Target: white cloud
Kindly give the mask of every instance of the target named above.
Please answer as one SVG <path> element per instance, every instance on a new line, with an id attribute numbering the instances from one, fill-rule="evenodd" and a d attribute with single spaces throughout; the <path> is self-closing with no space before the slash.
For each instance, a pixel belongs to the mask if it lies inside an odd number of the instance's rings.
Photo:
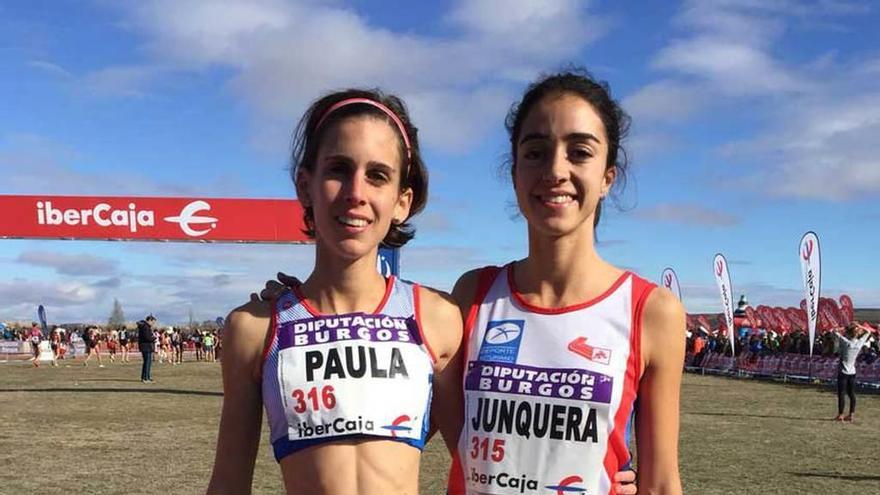
<path id="1" fill-rule="evenodd" d="M 118 261 L 85 253 L 73 254 L 40 250 L 28 250 L 20 253 L 14 262 L 51 268 L 61 275 L 82 276 L 105 276 L 115 274 L 117 270 Z"/>
<path id="2" fill-rule="evenodd" d="M 538 71 L 567 61 L 608 30 L 607 21 L 588 12 L 589 2 L 582 0 L 551 2 L 459 0 L 440 22 L 448 26 L 451 34 L 434 36 L 400 33 L 370 24 L 366 18 L 338 3 L 268 0 L 157 0 L 129 4 L 123 11 L 128 26 L 144 34 L 147 49 L 157 64 L 179 71 L 197 71 L 212 67 L 232 69 L 227 87 L 257 111 L 256 135 L 275 136 L 279 141 L 289 135 L 290 128 L 307 103 L 326 91 L 352 86 L 380 86 L 406 97 L 426 144 L 455 152 L 476 143 L 491 127 L 498 126 L 514 93 L 512 87 L 535 77 Z M 135 81 L 148 85 L 150 74 L 110 73 L 109 80 L 131 82 L 131 95 L 145 92 Z M 259 142 L 264 146 L 280 144 Z"/>
<path id="3" fill-rule="evenodd" d="M 128 318 L 134 320 L 153 312 L 165 325 L 187 321 L 190 306 L 197 320 L 213 319 L 246 302 L 250 294 L 261 290 L 267 280 L 274 279 L 279 270 L 305 279 L 313 267 L 314 247 L 306 245 L 281 245 L 186 243 L 132 243 L 123 245 L 123 263 L 118 274 L 89 284 L 62 279 L 56 282 L 0 281 L 0 319 L 31 319 L 37 304 L 45 304 L 53 321 L 97 321 L 109 315 L 114 297 L 119 299 Z M 50 258 L 42 255 L 38 259 Z"/>
<path id="4" fill-rule="evenodd" d="M 453 223 L 451 217 L 441 212 L 424 212 L 414 219 L 414 222 L 418 229 L 424 229 L 433 232 L 450 232 L 453 228 Z"/>
<path id="5" fill-rule="evenodd" d="M 218 316 L 224 316 L 232 309 L 246 302 L 250 294 L 262 290 L 266 281 L 274 278 L 279 271 L 303 278 L 309 274 L 314 264 L 314 247 L 309 245 L 213 244 L 191 244 L 187 243 L 165 244 L 133 244 L 125 245 L 126 257 L 156 257 L 166 269 L 157 273 L 141 270 L 126 277 L 125 286 L 117 292 L 126 306 L 132 307 L 136 314 L 153 312 L 168 323 L 186 321 L 189 306 L 193 307 L 197 319 L 212 319 Z"/>
<path id="6" fill-rule="evenodd" d="M 74 78 L 73 74 L 62 67 L 56 64 L 50 62 L 39 60 L 35 60 L 28 62 L 28 66 L 42 71 L 51 75 L 65 79 Z"/>
<path id="7" fill-rule="evenodd" d="M 227 176 L 219 176 L 205 182 L 184 185 L 157 181 L 141 173 L 124 170 L 118 171 L 85 172 L 77 169 L 75 162 L 84 161 L 84 156 L 79 152 L 59 142 L 36 135 L 26 134 L 4 136 L 0 141 L 0 171 L 3 177 L 0 194 L 33 194 L 35 190 L 43 194 L 111 195 L 208 196 L 246 196 L 249 192 L 240 180 L 232 180 Z"/>
<path id="8" fill-rule="evenodd" d="M 655 130 L 649 126 L 644 126 L 635 121 L 629 135 L 624 144 L 630 164 L 637 164 L 638 167 L 650 166 L 652 162 L 660 155 L 680 148 L 681 144 L 681 140 L 679 136 L 672 132 Z M 642 128 L 649 129 L 643 132 Z"/>
<path id="9" fill-rule="evenodd" d="M 646 86 L 630 98 L 637 111 L 645 105 L 648 118 L 657 116 L 651 104 L 659 106 L 659 111 L 669 118 L 682 120 L 718 98 L 811 94 L 820 87 L 807 73 L 807 66 L 799 67 L 785 61 L 775 53 L 781 39 L 791 30 L 796 21 L 807 21 L 825 17 L 834 20 L 862 12 L 862 7 L 842 2 L 821 2 L 817 4 L 787 0 L 765 1 L 687 0 L 672 22 L 682 33 L 658 51 L 652 62 L 653 67 L 668 74 L 665 78 Z M 676 103 L 687 102 L 686 111 L 670 111 L 671 104 L 663 105 L 666 100 Z M 659 98 L 652 102 L 650 96 Z"/>
<path id="10" fill-rule="evenodd" d="M 873 195 L 880 191 L 880 141 L 876 140 L 880 132 L 880 91 L 858 95 L 847 94 L 796 100 L 778 110 L 778 117 L 769 132 L 753 140 L 730 143 L 723 149 L 731 158 L 761 163 L 761 167 L 755 167 L 742 181 L 746 186 L 771 196 L 797 197 L 841 201 Z"/>
<path id="11" fill-rule="evenodd" d="M 842 200 L 880 192 L 880 142 L 876 138 L 880 129 L 880 95 L 876 83 L 877 57 L 863 57 L 839 62 L 835 53 L 826 51 L 810 61 L 796 65 L 782 59 L 777 53 L 784 37 L 795 28 L 817 28 L 814 20 L 831 23 L 865 12 L 864 5 L 835 1 L 814 3 L 785 0 L 768 1 L 696 0 L 686 2 L 674 22 L 683 34 L 658 51 L 652 64 L 668 75 L 644 87 L 625 100 L 637 119 L 638 138 L 649 141 L 643 148 L 655 154 L 650 145 L 663 133 L 655 123 L 679 123 L 711 108 L 728 111 L 743 107 L 751 119 L 763 123 L 753 136 L 728 143 L 720 148 L 725 156 L 746 163 L 737 184 L 766 195 Z M 831 26 L 818 25 L 820 30 Z"/>
<path id="12" fill-rule="evenodd" d="M 621 103 L 634 120 L 634 126 L 646 121 L 677 122 L 692 116 L 703 105 L 706 98 L 705 90 L 701 87 L 684 84 L 673 80 L 661 80 L 642 87 L 635 93 L 625 98 Z"/>
<path id="13" fill-rule="evenodd" d="M 855 70 L 858 75 L 871 76 L 880 76 L 880 57 L 875 58 L 871 59 L 865 61 L 856 68 Z"/>
<path id="14" fill-rule="evenodd" d="M 503 118 L 511 101 L 514 97 L 513 92 L 497 87 L 486 87 L 473 91 L 428 91 L 415 93 L 407 97 L 412 113 L 420 129 L 420 135 L 425 141 L 450 152 L 463 152 L 474 143 L 475 137 L 487 135 L 491 129 L 501 129 Z"/>
<path id="15" fill-rule="evenodd" d="M 62 280 L 53 283 L 28 281 L 17 279 L 5 281 L 0 281 L 0 301 L 13 301 L 17 304 L 27 304 L 31 309 L 30 313 L 36 311 L 36 307 L 40 304 L 51 306 L 63 307 L 80 305 L 93 302 L 101 298 L 101 293 L 89 284 L 74 281 Z M 1 312 L 6 308 L 0 308 Z"/>
<path id="16" fill-rule="evenodd" d="M 634 213 L 637 217 L 648 220 L 700 226 L 717 227 L 729 227 L 739 224 L 740 220 L 733 216 L 726 213 L 708 208 L 698 204 L 674 203 L 664 203 L 650 207 L 637 209 Z"/>
<path id="17" fill-rule="evenodd" d="M 89 73 L 82 77 L 79 84 L 90 94 L 102 96 L 125 97 L 147 97 L 151 86 L 168 70 L 158 66 L 146 65 L 131 65 L 127 66 L 117 66 L 100 69 Z"/>
<path id="18" fill-rule="evenodd" d="M 730 40 L 713 36 L 704 36 L 697 38 L 675 42 L 663 49 L 658 55 L 654 63 L 657 68 L 671 70 L 704 80 L 715 90 L 723 94 L 735 96 L 761 95 L 804 91 L 810 88 L 808 84 L 760 48 L 739 40 Z"/>
<path id="19" fill-rule="evenodd" d="M 459 26 L 474 40 L 483 45 L 495 45 L 494 49 L 506 49 L 524 55 L 546 57 L 549 51 L 556 56 L 570 56 L 580 47 L 604 35 L 608 27 L 608 22 L 596 16 L 587 16 L 585 10 L 587 2 L 576 0 L 535 1 L 531 0 L 460 0 L 447 18 Z"/>
<path id="20" fill-rule="evenodd" d="M 172 68 L 154 64 L 140 65 L 121 65 L 102 68 L 81 74 L 77 74 L 53 62 L 42 60 L 33 60 L 28 62 L 27 66 L 47 74 L 64 83 L 75 92 L 89 96 L 96 97 L 129 98 L 143 98 L 152 97 L 150 93 L 157 82 L 173 73 Z"/>

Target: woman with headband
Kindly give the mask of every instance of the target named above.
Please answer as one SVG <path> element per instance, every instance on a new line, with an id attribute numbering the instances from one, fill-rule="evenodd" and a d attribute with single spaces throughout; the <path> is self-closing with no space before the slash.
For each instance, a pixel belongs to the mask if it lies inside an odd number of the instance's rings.
<path id="1" fill-rule="evenodd" d="M 420 155 L 416 132 L 400 99 L 377 91 L 349 90 L 330 94 L 313 103 L 301 120 L 294 141 L 291 173 L 309 234 L 315 241 L 315 266 L 307 279 L 268 302 L 253 301 L 234 310 L 227 319 L 222 365 L 224 396 L 214 467 L 207 493 L 249 494 L 260 437 L 263 406 L 266 410 L 273 450 L 288 494 L 417 494 L 420 454 L 432 423 L 447 435 L 449 449 L 454 448 L 459 406 L 445 402 L 443 410 L 430 412 L 432 394 L 455 400 L 459 369 L 448 366 L 461 341 L 461 321 L 457 307 L 445 295 L 395 277 L 385 278 L 375 270 L 379 244 L 401 247 L 415 235 L 409 220 L 425 206 L 428 177 Z"/>

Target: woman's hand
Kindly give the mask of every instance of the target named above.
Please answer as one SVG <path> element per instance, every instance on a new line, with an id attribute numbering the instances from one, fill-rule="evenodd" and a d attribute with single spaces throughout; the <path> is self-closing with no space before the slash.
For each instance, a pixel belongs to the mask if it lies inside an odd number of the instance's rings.
<path id="1" fill-rule="evenodd" d="M 253 302 L 267 301 L 275 299 L 281 295 L 287 288 L 300 285 L 301 281 L 296 277 L 290 276 L 282 272 L 277 272 L 277 280 L 270 280 L 265 283 L 265 287 L 259 294 L 255 293 L 250 293 L 250 300 Z"/>
<path id="2" fill-rule="evenodd" d="M 614 493 L 618 495 L 637 495 L 636 473 L 632 470 L 625 470 L 616 472 L 613 479 Z"/>

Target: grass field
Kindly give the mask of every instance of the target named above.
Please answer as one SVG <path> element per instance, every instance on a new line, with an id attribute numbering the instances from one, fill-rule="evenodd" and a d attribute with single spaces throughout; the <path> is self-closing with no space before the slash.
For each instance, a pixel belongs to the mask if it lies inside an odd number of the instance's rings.
<path id="1" fill-rule="evenodd" d="M 189 494 L 203 492 L 211 469 L 221 398 L 219 364 L 187 363 L 181 366 L 154 365 L 154 385 L 139 383 L 140 363 L 110 365 L 99 370 L 96 365 L 33 369 L 23 363 L 0 364 L 0 493 L 78 494 Z M 880 494 L 880 396 L 860 394 L 857 422 L 843 425 L 829 420 L 836 412 L 836 398 L 830 389 L 691 375 L 686 375 L 683 384 L 681 450 L 682 479 L 687 494 Z M 431 443 L 422 462 L 422 494 L 443 493 L 447 463 L 440 441 Z M 254 493 L 282 493 L 280 476 L 264 433 L 256 468 Z"/>

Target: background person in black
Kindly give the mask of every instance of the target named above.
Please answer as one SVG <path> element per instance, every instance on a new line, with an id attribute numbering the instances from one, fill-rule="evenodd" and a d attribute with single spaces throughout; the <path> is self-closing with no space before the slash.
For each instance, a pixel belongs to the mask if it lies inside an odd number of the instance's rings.
<path id="1" fill-rule="evenodd" d="M 143 383 L 152 383 L 151 372 L 151 368 L 155 341 L 155 337 L 153 333 L 153 329 L 155 325 L 156 319 L 153 315 L 148 315 L 145 319 L 137 323 L 138 331 L 138 345 L 143 359 L 141 379 Z"/>
<path id="2" fill-rule="evenodd" d="M 200 331 L 196 330 L 191 337 L 195 347 L 196 359 L 197 361 L 201 361 L 203 356 L 202 353 L 202 336 Z"/>
<path id="3" fill-rule="evenodd" d="M 184 340 L 182 333 L 179 329 L 173 329 L 171 339 L 173 354 L 172 363 L 176 365 L 177 364 L 182 364 L 183 360 Z"/>
<path id="4" fill-rule="evenodd" d="M 124 327 L 120 327 L 118 334 L 123 363 L 129 362 L 129 337 L 127 329 L 123 326 Z"/>
<path id="5" fill-rule="evenodd" d="M 96 355 L 98 360 L 99 368 L 103 368 L 104 367 L 101 356 L 99 342 L 100 337 L 98 332 L 98 328 L 93 325 L 86 328 L 86 329 L 83 335 L 83 339 L 86 349 L 86 358 L 82 365 L 87 366 L 93 355 Z"/>

